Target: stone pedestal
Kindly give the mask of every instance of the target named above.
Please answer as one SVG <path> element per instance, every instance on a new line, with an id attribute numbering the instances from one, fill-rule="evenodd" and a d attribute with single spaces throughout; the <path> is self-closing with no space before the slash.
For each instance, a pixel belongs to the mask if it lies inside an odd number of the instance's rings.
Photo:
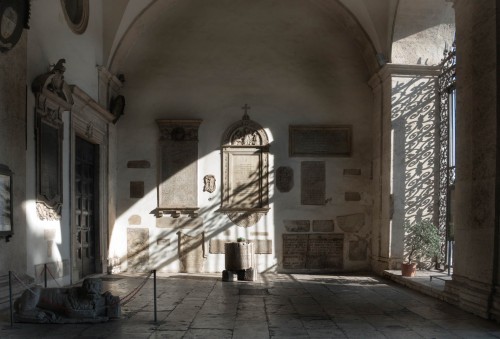
<path id="1" fill-rule="evenodd" d="M 239 242 L 224 243 L 225 253 L 225 266 L 226 270 L 223 271 L 222 278 L 223 281 L 235 281 L 234 277 L 236 276 L 238 280 L 247 281 L 255 281 L 256 270 L 253 267 L 255 263 L 254 256 L 254 248 L 253 243 Z"/>

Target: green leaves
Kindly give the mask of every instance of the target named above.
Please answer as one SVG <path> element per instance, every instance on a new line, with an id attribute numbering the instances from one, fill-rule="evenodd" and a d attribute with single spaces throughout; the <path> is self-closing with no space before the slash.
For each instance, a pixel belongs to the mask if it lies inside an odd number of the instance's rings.
<path id="1" fill-rule="evenodd" d="M 405 223 L 405 236 L 404 241 L 405 257 L 407 262 L 410 263 L 416 259 L 419 259 L 425 257 L 432 257 L 439 254 L 440 244 L 440 238 L 438 233 L 438 229 L 432 222 L 425 220 L 420 222 L 410 223 Z"/>

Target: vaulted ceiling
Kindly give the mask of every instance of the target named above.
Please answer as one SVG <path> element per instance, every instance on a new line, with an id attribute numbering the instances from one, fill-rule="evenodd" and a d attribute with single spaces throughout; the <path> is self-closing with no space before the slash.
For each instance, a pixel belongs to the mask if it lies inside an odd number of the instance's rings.
<path id="1" fill-rule="evenodd" d="M 373 63 L 378 59 L 379 66 L 383 61 L 389 62 L 413 64 L 435 64 L 439 62 L 443 49 L 453 41 L 454 29 L 454 13 L 451 1 L 444 0 L 298 0 L 303 8 L 315 8 L 333 21 L 340 21 L 348 30 L 357 42 L 369 68 L 376 67 Z M 204 11 L 213 11 L 217 7 L 220 11 L 220 20 L 224 21 L 224 12 L 233 13 L 240 11 L 251 19 L 252 15 L 248 0 L 223 0 L 207 3 L 203 1 L 155 0 L 132 1 L 128 0 L 103 1 L 104 23 L 104 56 L 110 69 L 119 73 L 123 59 L 137 43 L 153 34 L 163 36 L 175 34 L 180 38 L 185 29 L 204 29 L 197 21 Z M 269 1 L 265 0 L 250 1 L 256 15 L 260 7 L 265 14 L 267 8 L 272 9 L 269 14 L 278 9 L 286 13 L 290 8 L 288 0 Z M 290 13 L 289 26 L 300 25 L 300 22 L 294 22 L 294 14 Z M 163 25 L 164 35 L 156 22 L 169 20 L 170 24 Z M 163 42 L 159 41 L 151 51 L 157 50 L 163 47 L 168 48 Z M 263 17 L 252 22 L 256 27 L 267 19 Z M 293 34 L 295 30 L 291 29 L 284 34 Z M 156 27 L 157 31 L 152 34 L 151 27 Z"/>

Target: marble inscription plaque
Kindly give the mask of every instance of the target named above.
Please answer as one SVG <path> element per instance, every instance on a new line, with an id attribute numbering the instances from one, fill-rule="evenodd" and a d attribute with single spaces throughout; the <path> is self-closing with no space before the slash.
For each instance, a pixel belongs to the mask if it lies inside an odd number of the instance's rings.
<path id="1" fill-rule="evenodd" d="M 158 238 L 156 242 L 157 246 L 163 249 L 165 249 L 169 247 L 170 245 L 170 239 L 165 237 L 160 237 L 162 238 Z"/>
<path id="2" fill-rule="evenodd" d="M 312 226 L 313 232 L 333 232 L 334 230 L 334 224 L 333 220 L 313 220 L 312 222 Z"/>
<path id="3" fill-rule="evenodd" d="M 164 216 L 160 218 L 156 218 L 156 227 L 160 228 L 185 229 L 201 229 L 203 226 L 203 218 L 199 217 L 195 218 L 187 217 L 183 217 L 173 218 L 168 216 Z"/>
<path id="4" fill-rule="evenodd" d="M 308 220 L 283 220 L 284 225 L 287 232 L 309 232 L 310 230 L 310 221 Z"/>
<path id="5" fill-rule="evenodd" d="M 307 249 L 308 239 L 309 234 L 283 234 L 283 268 L 288 269 L 301 269 L 305 268 L 306 264 Z"/>
<path id="6" fill-rule="evenodd" d="M 321 161 L 305 161 L 301 163 L 301 205 L 325 205 L 325 187 L 326 183 L 325 172 L 325 162 Z"/>
<path id="7" fill-rule="evenodd" d="M 342 126 L 292 125 L 289 128 L 289 156 L 294 157 L 315 156 L 322 157 L 343 156 L 347 157 L 351 155 L 351 138 L 352 130 L 351 126 Z"/>
<path id="8" fill-rule="evenodd" d="M 361 194 L 358 192 L 345 192 L 345 201 L 360 201 L 361 199 Z"/>
<path id="9" fill-rule="evenodd" d="M 204 260 L 203 253 L 203 238 L 204 238 L 202 233 L 194 236 L 187 235 L 180 232 L 178 232 L 179 244 L 179 249 L 180 271 L 183 273 L 202 273 L 203 271 Z"/>
<path id="10" fill-rule="evenodd" d="M 156 120 L 161 132 L 160 149 L 160 164 L 159 169 L 160 173 L 159 180 L 159 208 L 171 209 L 197 208 L 197 190 L 198 130 L 201 120 Z"/>
<path id="11" fill-rule="evenodd" d="M 273 253 L 272 248 L 272 240 L 252 240 L 250 241 L 254 244 L 254 248 L 255 254 L 271 254 Z"/>
<path id="12" fill-rule="evenodd" d="M 309 234 L 306 266 L 307 269 L 328 269 L 330 268 L 339 269 L 343 267 L 343 244 L 344 236 L 341 234 Z"/>
<path id="13" fill-rule="evenodd" d="M 362 213 L 356 213 L 358 214 L 353 214 L 341 216 L 336 217 L 338 227 L 340 227 L 344 232 L 349 233 L 354 233 L 358 232 L 362 229 L 365 224 L 365 215 Z"/>
<path id="14" fill-rule="evenodd" d="M 231 205 L 241 208 L 258 208 L 260 205 L 260 181 L 259 177 L 260 167 L 260 154 L 231 154 L 229 158 L 230 162 L 229 166 L 231 175 L 230 180 L 230 188 L 229 193 Z"/>
<path id="15" fill-rule="evenodd" d="M 339 269 L 343 268 L 343 246 L 344 238 L 343 234 L 283 234 L 283 269 Z"/>
<path id="16" fill-rule="evenodd" d="M 228 240 L 214 239 L 210 239 L 209 244 L 209 253 L 212 254 L 224 254 L 225 252 L 225 248 L 224 244 L 229 241 Z"/>
<path id="17" fill-rule="evenodd" d="M 288 192 L 293 188 L 294 184 L 293 170 L 291 167 L 285 166 L 281 166 L 283 167 L 279 167 L 276 171 L 276 186 L 279 191 L 285 193 L 283 192 Z"/>
<path id="18" fill-rule="evenodd" d="M 140 225 L 141 223 L 141 216 L 139 215 L 133 215 L 129 217 L 128 220 L 129 225 Z"/>
<path id="19" fill-rule="evenodd" d="M 254 232 L 250 232 L 251 235 L 256 236 L 268 236 L 269 234 L 269 232 L 260 232 L 256 231 Z"/>
<path id="20" fill-rule="evenodd" d="M 149 230 L 146 228 L 127 228 L 127 253 L 128 267 L 130 271 L 137 272 L 143 272 L 148 270 L 149 264 Z"/>
<path id="21" fill-rule="evenodd" d="M 140 168 L 138 169 L 150 168 L 151 166 L 149 161 L 145 160 L 132 160 L 127 162 L 127 168 Z"/>
<path id="22" fill-rule="evenodd" d="M 130 184 L 130 198 L 136 198 L 136 199 L 145 197 L 144 196 L 144 182 L 142 181 L 131 181 Z"/>
<path id="23" fill-rule="evenodd" d="M 356 241 L 349 241 L 349 260 L 354 261 L 363 261 L 367 260 L 367 252 L 368 242 L 365 240 L 358 240 Z"/>
<path id="24" fill-rule="evenodd" d="M 361 169 L 344 169 L 343 174 L 345 176 L 357 176 L 361 175 Z"/>

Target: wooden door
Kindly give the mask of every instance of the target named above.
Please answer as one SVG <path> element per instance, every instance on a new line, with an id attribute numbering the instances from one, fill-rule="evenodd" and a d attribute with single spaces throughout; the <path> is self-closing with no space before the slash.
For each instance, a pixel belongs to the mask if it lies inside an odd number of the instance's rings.
<path id="1" fill-rule="evenodd" d="M 80 272 L 80 279 L 96 272 L 96 262 L 99 257 L 98 234 L 99 234 L 98 215 L 98 199 L 99 195 L 98 174 L 98 154 L 99 150 L 98 145 L 93 144 L 79 137 L 76 137 L 75 150 L 75 235 L 75 254 L 77 268 Z"/>

